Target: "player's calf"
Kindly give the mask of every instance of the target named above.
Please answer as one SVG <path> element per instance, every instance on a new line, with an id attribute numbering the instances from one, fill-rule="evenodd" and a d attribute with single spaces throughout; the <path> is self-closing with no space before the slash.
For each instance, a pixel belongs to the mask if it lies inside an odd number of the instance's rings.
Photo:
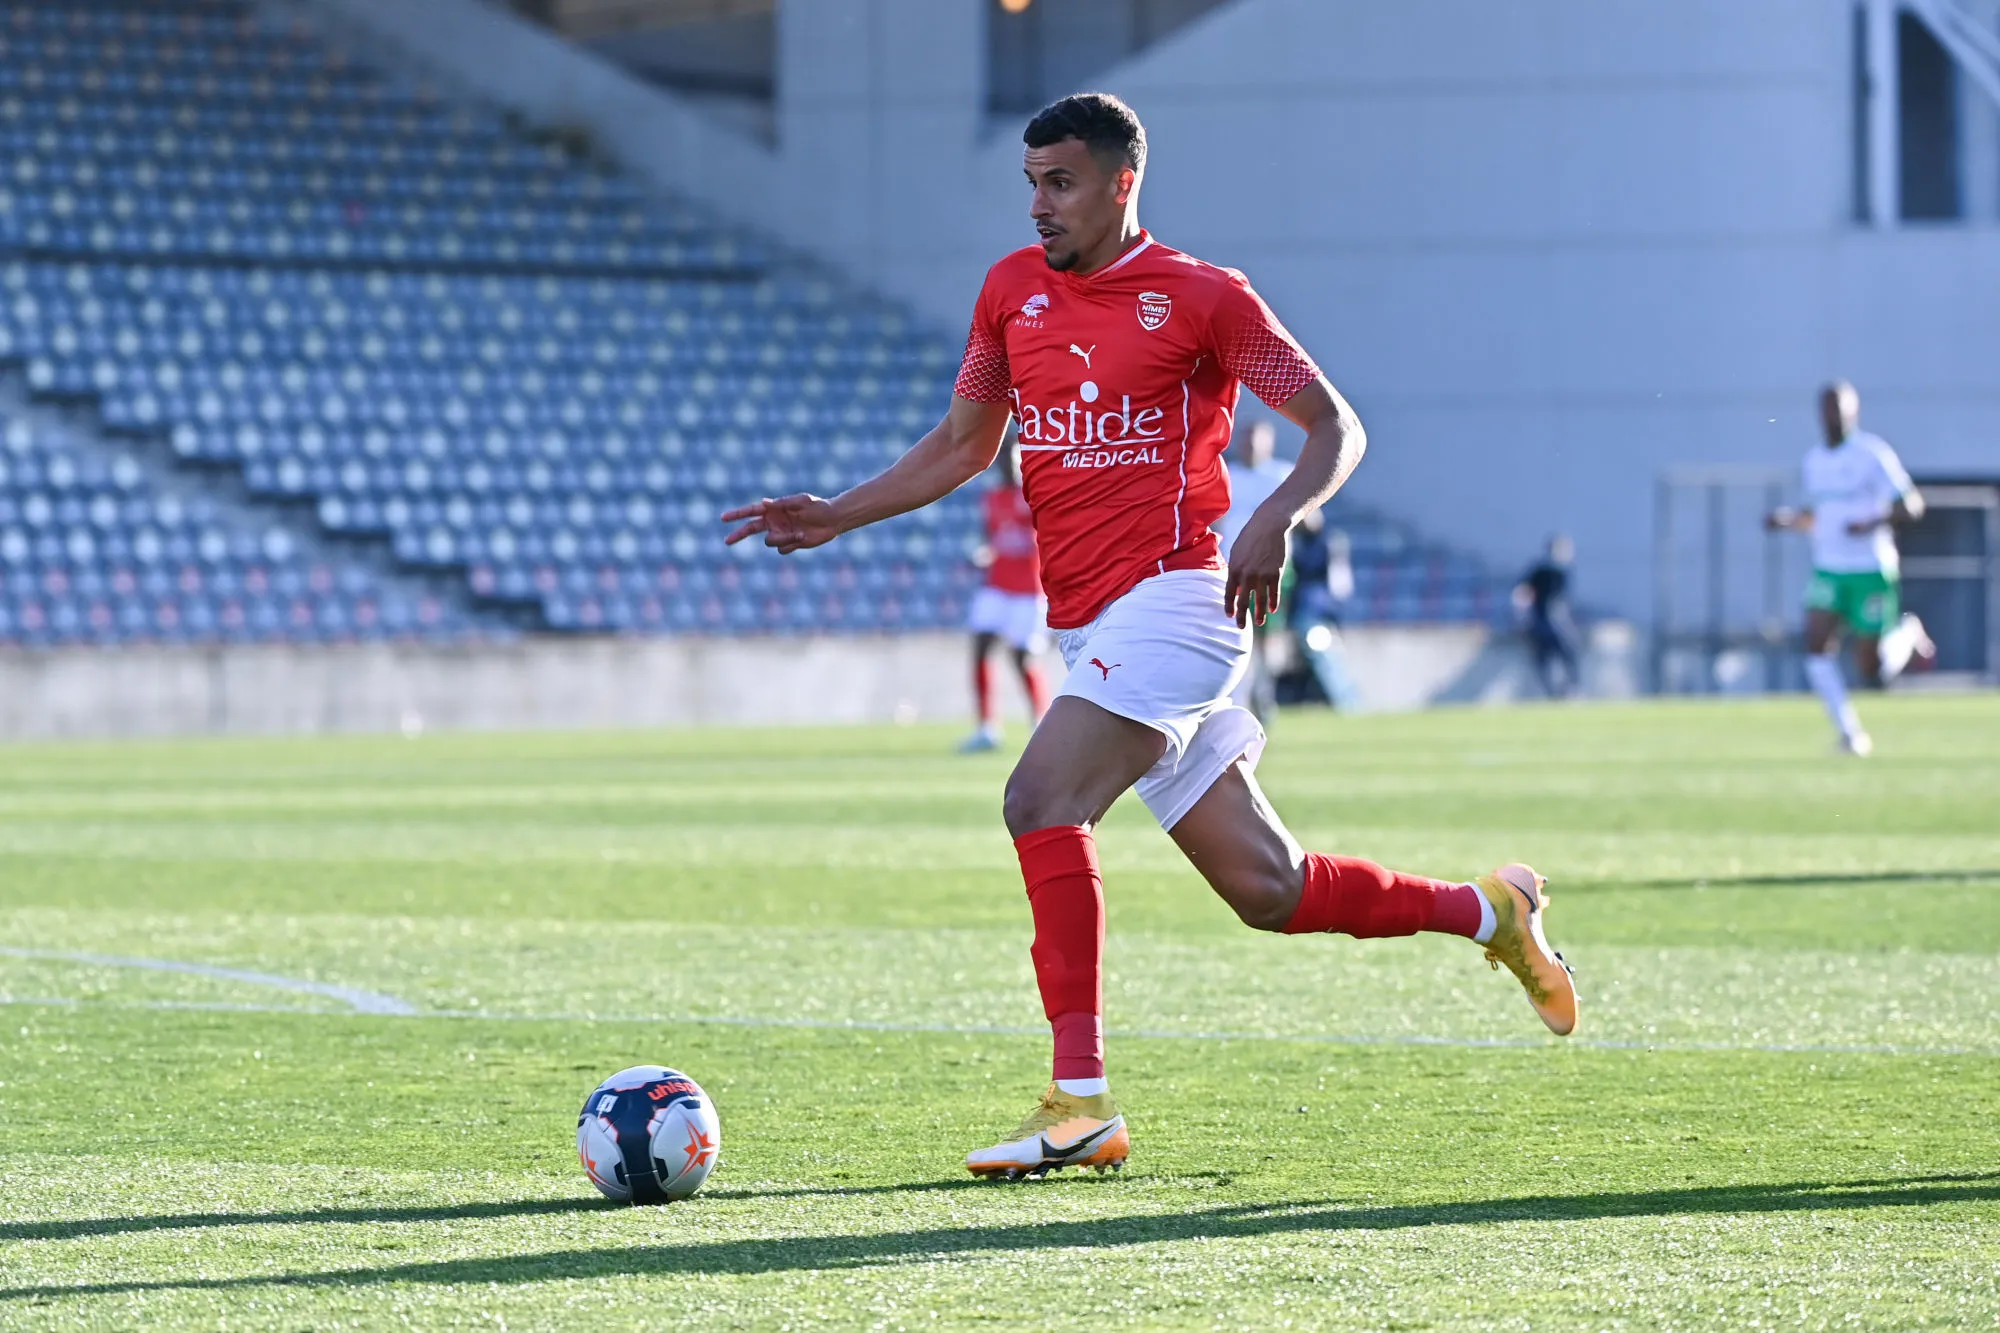
<path id="1" fill-rule="evenodd" d="M 1477 887 L 1399 873 L 1365 860 L 1304 852 L 1292 837 L 1263 794 L 1247 764 L 1240 761 L 1225 771 L 1169 833 L 1212 887 L 1248 926 L 1284 933 L 1346 933 L 1364 939 L 1435 931 L 1476 937 L 1488 915 Z"/>
<path id="2" fill-rule="evenodd" d="M 1306 855 L 1282 824 L 1257 784 L 1248 763 L 1238 759 L 1167 832 L 1220 898 L 1252 929 L 1283 932 L 1299 907 L 1304 880 Z"/>
<path id="3" fill-rule="evenodd" d="M 1247 927 L 1268 932 L 1283 932 L 1298 910 L 1305 876 L 1304 854 L 1288 841 L 1244 840 L 1222 843 L 1190 837 L 1181 846 L 1210 886 Z"/>
<path id="4" fill-rule="evenodd" d="M 1239 762 L 1224 773 L 1169 832 L 1190 860 L 1247 925 L 1291 934 L 1342 933 L 1359 938 L 1384 938 L 1431 932 L 1459 935 L 1484 945 L 1494 966 L 1506 965 L 1523 984 L 1535 1009 L 1552 1031 L 1566 1035 L 1578 1021 L 1575 991 L 1563 958 L 1547 945 L 1542 922 L 1545 881 L 1531 869 L 1516 863 L 1475 882 L 1449 882 L 1398 872 L 1367 860 L 1302 852 L 1268 803 L 1246 764 Z"/>
<path id="5" fill-rule="evenodd" d="M 1486 957 L 1496 969 L 1504 965 L 1519 980 L 1539 1018 L 1557 1035 L 1570 1035 L 1578 1022 L 1578 1001 L 1570 970 L 1562 955 L 1548 945 L 1545 932 L 1546 880 L 1525 864 L 1514 863 L 1471 883 L 1458 884 L 1402 874 L 1362 860 L 1309 854 L 1299 910 L 1285 928 L 1288 933 L 1340 932 L 1363 938 L 1393 937 L 1427 931 L 1464 936 L 1486 946 Z"/>
<path id="6" fill-rule="evenodd" d="M 1252 929 L 1281 934 L 1295 914 L 1298 901 L 1298 876 L 1257 875 L 1235 881 L 1227 889 L 1217 888 L 1218 893 L 1243 923 Z"/>
<path id="7" fill-rule="evenodd" d="M 1282 929 L 1287 933 L 1344 933 L 1362 939 L 1399 937 L 1424 932 L 1452 934 L 1484 942 L 1494 929 L 1493 910 L 1476 884 L 1442 881 L 1395 871 L 1363 859 L 1307 853 L 1298 908 Z"/>

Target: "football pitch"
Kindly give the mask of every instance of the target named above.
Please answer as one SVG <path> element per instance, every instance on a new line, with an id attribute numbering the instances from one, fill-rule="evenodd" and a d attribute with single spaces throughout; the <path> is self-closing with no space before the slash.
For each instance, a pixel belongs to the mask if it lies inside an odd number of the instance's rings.
<path id="1" fill-rule="evenodd" d="M 1392 1329 L 1986 1328 L 2000 1317 L 2000 697 L 1862 699 L 1878 757 L 1842 762 L 1808 700 L 1283 718 L 1262 775 L 1305 844 L 1459 878 L 1524 858 L 1552 877 L 1551 938 L 1576 963 L 1585 1017 L 1577 1040 L 1546 1037 L 1515 984 L 1463 940 L 1267 937 L 1236 925 L 1130 797 L 1106 821 L 1109 1071 L 1134 1132 L 1125 1173 L 976 1184 L 959 1163 L 1023 1116 L 1046 1081 L 1048 1048 L 1028 962 L 1028 912 L 997 808 L 1007 757 L 956 758 L 940 728 L 63 745 L 0 750 L 0 1323 L 9 1327 L 1119 1327 L 1132 1325 Z M 602 1076 L 640 1061 L 681 1067 L 711 1092 L 724 1124 L 723 1166 L 692 1202 L 636 1210 L 600 1201 L 573 1155 L 576 1110 Z"/>

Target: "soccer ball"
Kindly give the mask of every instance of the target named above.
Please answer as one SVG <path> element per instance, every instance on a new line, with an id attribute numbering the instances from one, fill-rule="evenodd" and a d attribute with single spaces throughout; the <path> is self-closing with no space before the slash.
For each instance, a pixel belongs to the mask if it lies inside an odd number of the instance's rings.
<path id="1" fill-rule="evenodd" d="M 717 1163 L 721 1140 L 719 1120 L 711 1100 L 690 1077 L 666 1067 L 641 1064 L 610 1076 L 591 1093 L 578 1118 L 577 1147 L 585 1172 L 603 1194 L 617 1202 L 660 1203 L 688 1198 L 700 1188 Z"/>

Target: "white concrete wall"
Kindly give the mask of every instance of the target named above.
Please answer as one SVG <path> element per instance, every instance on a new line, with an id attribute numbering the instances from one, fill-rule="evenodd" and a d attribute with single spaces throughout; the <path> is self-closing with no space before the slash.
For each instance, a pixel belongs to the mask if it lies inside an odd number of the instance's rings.
<path id="1" fill-rule="evenodd" d="M 1722 460 L 1790 468 L 1815 438 L 1813 391 L 1836 374 L 1863 385 L 1870 424 L 1895 440 L 1915 469 L 2000 470 L 2000 230 L 1991 223 L 1877 235 L 1851 225 L 1850 32 L 1846 7 L 1817 0 L 1535 0 L 1507 6 L 1484 0 L 1239 0 L 1098 80 L 1139 108 L 1152 138 L 1144 217 L 1167 242 L 1245 270 L 1363 411 L 1373 445 L 1352 491 L 1511 568 L 1552 529 L 1578 535 L 1582 596 L 1642 616 L 1650 604 L 1651 484 L 1661 467 Z M 861 142 L 935 144 L 901 156 L 901 169 L 847 174 L 827 155 L 794 157 L 794 188 L 837 201 L 826 247 L 866 278 L 956 328 L 991 257 L 1029 239 L 1015 125 L 964 134 L 962 108 L 931 113 L 921 98 L 884 105 L 854 71 L 872 41 L 916 45 L 922 68 L 962 75 L 955 44 L 976 0 L 945 0 L 931 24 L 893 18 L 897 0 L 788 0 L 783 19 L 843 55 L 814 71 L 812 116 Z M 960 108 L 979 96 L 976 80 L 959 87 Z"/>
<path id="2" fill-rule="evenodd" d="M 473 648 L 397 645 L 94 649 L 0 652 L 0 741 L 58 737 L 479 730 L 971 721 L 968 650 L 964 635 L 934 633 L 876 637 L 582 640 L 549 638 Z M 1465 625 L 1353 630 L 1348 649 L 1357 684 L 1371 710 L 1402 710 L 1439 702 L 1502 702 L 1536 695 L 1519 643 Z M 1591 693 L 1614 698 L 1636 693 L 1639 667 L 1631 637 L 1601 632 L 1585 674 Z M 1002 700 L 1018 726 L 1026 714 L 1017 684 L 1003 671 Z"/>
<path id="3" fill-rule="evenodd" d="M 1099 80 L 1140 109 L 1153 139 L 1144 217 L 1166 242 L 1245 270 L 1363 411 L 1373 445 L 1353 492 L 1512 567 L 1554 528 L 1577 534 L 1582 596 L 1642 616 L 1648 604 L 1652 478 L 1667 464 L 1729 461 L 1790 467 L 1815 438 L 1813 389 L 1836 374 L 1861 383 L 1869 417 L 1917 470 L 2000 471 L 2000 227 L 1992 221 L 1874 235 L 1852 226 L 1850 12 L 1825 0 L 1237 0 Z M 547 111 L 609 119 L 638 166 L 828 260 L 956 333 L 989 262 L 1029 238 L 1016 127 L 983 117 L 982 0 L 781 0 L 777 151 L 714 132 L 705 147 L 676 111 L 652 144 L 652 90 L 581 93 L 586 78 L 568 61 L 554 84 L 510 44 L 492 92 Z M 323 0 L 415 40 L 475 0 Z M 476 77 L 484 55 L 460 32 L 460 72 Z"/>
<path id="4" fill-rule="evenodd" d="M 0 653 L 0 737 L 174 734 L 221 732 L 264 734 L 360 731 L 628 727 L 742 723 L 833 723 L 963 717 L 968 710 L 964 643 L 958 635 L 910 635 L 878 638 L 589 640 L 543 639 L 461 649 L 420 645 L 268 646 L 191 649 L 68 650 Z"/>

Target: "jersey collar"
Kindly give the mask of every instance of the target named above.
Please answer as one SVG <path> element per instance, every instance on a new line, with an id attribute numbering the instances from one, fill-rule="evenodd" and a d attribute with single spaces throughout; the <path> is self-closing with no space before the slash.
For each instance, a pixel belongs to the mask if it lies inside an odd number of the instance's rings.
<path id="1" fill-rule="evenodd" d="M 1124 253 L 1101 269 L 1085 275 L 1066 273 L 1062 275 L 1070 285 L 1089 285 L 1122 269 L 1154 246 L 1154 241 L 1149 232 L 1142 228 L 1137 240 Z"/>

